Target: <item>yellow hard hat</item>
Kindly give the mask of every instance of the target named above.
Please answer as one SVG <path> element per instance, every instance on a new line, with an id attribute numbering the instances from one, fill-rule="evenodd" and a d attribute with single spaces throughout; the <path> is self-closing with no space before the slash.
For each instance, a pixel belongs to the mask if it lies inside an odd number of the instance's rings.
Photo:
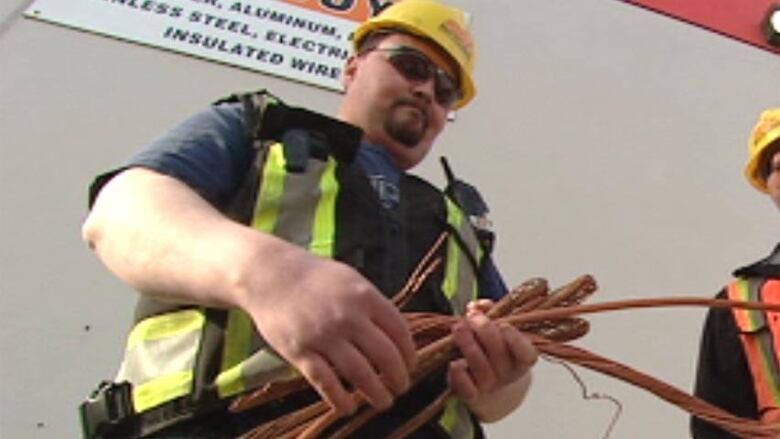
<path id="1" fill-rule="evenodd" d="M 467 14 L 463 11 L 443 4 L 436 0 L 400 0 L 385 9 L 379 14 L 361 24 L 356 30 L 353 37 L 353 45 L 356 50 L 364 38 L 371 33 L 380 29 L 398 29 L 430 39 L 443 49 L 458 64 L 462 94 L 462 98 L 454 104 L 453 109 L 463 107 L 476 95 L 476 88 L 473 79 L 473 71 L 476 54 L 476 48 L 469 27 Z"/>
<path id="2" fill-rule="evenodd" d="M 763 192 L 768 192 L 766 181 L 762 175 L 762 167 L 767 157 L 765 157 L 770 145 L 780 140 L 780 108 L 774 108 L 763 111 L 749 138 L 748 149 L 749 158 L 744 172 L 746 177 L 751 184 L 759 190 Z"/>

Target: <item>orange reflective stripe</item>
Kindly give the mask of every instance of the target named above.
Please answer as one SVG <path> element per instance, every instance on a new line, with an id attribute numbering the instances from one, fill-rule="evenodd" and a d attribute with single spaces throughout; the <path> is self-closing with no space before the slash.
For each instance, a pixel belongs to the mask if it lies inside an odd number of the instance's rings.
<path id="1" fill-rule="evenodd" d="M 780 408 L 780 387 L 777 357 L 772 345 L 772 338 L 769 332 L 765 331 L 758 333 L 740 334 L 747 357 L 754 383 L 759 411 L 771 410 Z"/>
<path id="2" fill-rule="evenodd" d="M 771 331 L 774 344 L 774 350 L 777 356 L 777 362 L 780 363 L 780 313 L 776 312 L 766 312 L 766 320 Z M 780 280 L 772 279 L 766 281 L 761 289 L 761 297 L 763 302 L 780 304 Z"/>
<path id="3" fill-rule="evenodd" d="M 767 424 L 780 424 L 780 408 L 775 408 L 766 411 L 761 414 L 761 419 L 762 423 Z"/>
<path id="4" fill-rule="evenodd" d="M 746 332 L 752 332 L 766 325 L 763 312 L 759 310 L 754 310 L 733 308 L 733 312 L 737 324 L 741 331 Z M 747 301 L 755 301 L 760 300 L 756 288 L 756 282 L 751 282 L 746 279 L 737 279 L 729 284 L 727 288 L 728 297 L 732 300 Z"/>

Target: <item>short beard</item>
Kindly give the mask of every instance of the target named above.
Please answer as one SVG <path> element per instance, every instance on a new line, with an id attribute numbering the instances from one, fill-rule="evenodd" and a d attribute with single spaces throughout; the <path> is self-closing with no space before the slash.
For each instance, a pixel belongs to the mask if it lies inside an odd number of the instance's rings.
<path id="1" fill-rule="evenodd" d="M 428 127 L 428 118 L 424 111 L 420 108 L 421 121 L 411 118 L 401 111 L 401 107 L 407 105 L 415 105 L 408 102 L 399 102 L 393 107 L 388 115 L 385 119 L 384 128 L 388 135 L 394 140 L 409 148 L 416 146 L 422 139 Z"/>

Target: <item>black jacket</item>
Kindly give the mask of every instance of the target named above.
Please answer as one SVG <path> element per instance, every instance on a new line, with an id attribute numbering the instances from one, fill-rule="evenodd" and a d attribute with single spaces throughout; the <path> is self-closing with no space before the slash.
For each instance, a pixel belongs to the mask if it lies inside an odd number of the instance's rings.
<path id="1" fill-rule="evenodd" d="M 724 308 L 713 309 L 708 313 L 702 334 L 695 387 L 695 395 L 740 417 L 759 419 L 753 381 L 732 311 Z M 738 269 L 733 272 L 734 277 L 756 277 L 780 279 L 780 243 L 778 243 L 771 254 L 762 260 Z M 691 418 L 691 434 L 694 439 L 731 439 L 737 437 L 697 418 Z M 722 299 L 726 298 L 725 288 L 716 296 Z"/>

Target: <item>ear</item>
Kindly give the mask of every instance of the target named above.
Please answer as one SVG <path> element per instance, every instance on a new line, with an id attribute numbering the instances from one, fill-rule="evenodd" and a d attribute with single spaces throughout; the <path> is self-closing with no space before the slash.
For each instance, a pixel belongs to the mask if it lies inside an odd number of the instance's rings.
<path id="1" fill-rule="evenodd" d="M 353 54 L 347 60 L 341 76 L 341 82 L 345 90 L 349 88 L 349 86 L 354 80 L 358 68 L 357 64 L 358 64 L 357 56 Z"/>

